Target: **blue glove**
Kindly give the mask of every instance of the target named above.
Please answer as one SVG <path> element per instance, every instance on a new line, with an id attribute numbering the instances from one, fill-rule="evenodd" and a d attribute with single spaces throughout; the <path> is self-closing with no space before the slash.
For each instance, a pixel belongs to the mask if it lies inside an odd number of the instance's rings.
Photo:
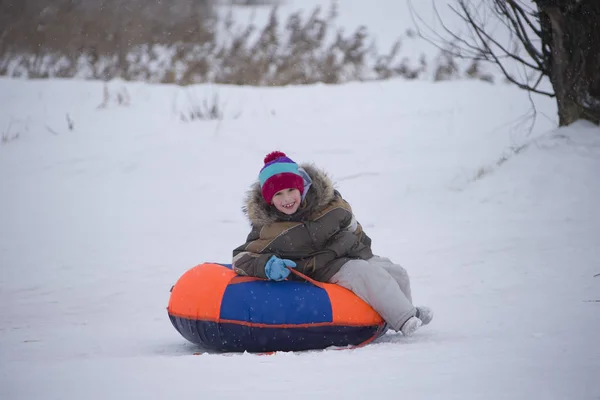
<path id="1" fill-rule="evenodd" d="M 290 273 L 290 270 L 286 267 L 290 267 L 292 268 L 296 267 L 296 262 L 286 259 L 282 259 L 274 255 L 266 262 L 265 267 L 265 273 L 269 280 L 280 281 L 286 279 Z"/>

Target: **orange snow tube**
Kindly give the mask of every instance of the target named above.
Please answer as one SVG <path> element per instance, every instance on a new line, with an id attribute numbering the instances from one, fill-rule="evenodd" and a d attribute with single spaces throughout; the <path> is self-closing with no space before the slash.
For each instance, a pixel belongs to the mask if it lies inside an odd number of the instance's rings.
<path id="1" fill-rule="evenodd" d="M 355 346 L 363 344 L 384 333 L 386 325 L 380 316 L 367 304 L 350 291 L 337 285 L 327 283 L 291 281 L 275 282 L 249 277 L 238 276 L 228 264 L 204 263 L 190 269 L 173 286 L 167 310 L 172 324 L 183 337 L 192 342 L 213 350 L 258 352 L 277 351 L 293 351 L 324 348 L 332 346 Z"/>

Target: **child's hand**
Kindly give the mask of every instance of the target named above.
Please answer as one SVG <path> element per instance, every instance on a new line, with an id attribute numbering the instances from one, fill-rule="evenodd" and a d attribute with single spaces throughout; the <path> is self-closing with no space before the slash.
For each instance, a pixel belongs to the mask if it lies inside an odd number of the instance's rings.
<path id="1" fill-rule="evenodd" d="M 282 259 L 276 256 L 272 256 L 265 265 L 265 273 L 267 277 L 271 280 L 280 281 L 286 279 L 290 273 L 290 271 L 287 267 L 293 268 L 296 267 L 296 262 L 286 259 Z"/>

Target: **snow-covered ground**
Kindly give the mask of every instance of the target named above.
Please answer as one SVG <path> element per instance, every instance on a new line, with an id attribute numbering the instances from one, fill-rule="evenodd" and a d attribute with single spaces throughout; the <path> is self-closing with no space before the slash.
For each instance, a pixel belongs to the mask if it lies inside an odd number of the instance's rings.
<path id="1" fill-rule="evenodd" d="M 535 98 L 538 122 L 531 127 L 528 96 L 514 87 L 469 81 L 437 83 L 395 81 L 281 88 L 252 88 L 201 86 L 186 88 L 110 82 L 105 100 L 103 83 L 59 80 L 31 81 L 0 79 L 0 124 L 4 138 L 0 151 L 0 399 L 96 399 L 237 398 L 270 399 L 342 398 L 471 399 L 600 399 L 600 283 L 600 243 L 600 128 L 584 123 L 556 130 L 555 106 L 551 99 Z M 170 287 L 188 268 L 205 261 L 229 262 L 232 249 L 244 241 L 249 228 L 240 209 L 245 190 L 257 176 L 264 154 L 278 148 L 297 161 L 312 161 L 329 170 L 374 242 L 374 251 L 405 265 L 411 274 L 415 301 L 434 308 L 435 320 L 410 338 L 390 333 L 365 348 L 340 351 L 330 350 L 260 356 L 249 354 L 210 354 L 186 342 L 170 324 L 166 311 Z M 180 118 L 217 92 L 224 116 L 221 120 L 185 122 Z"/>

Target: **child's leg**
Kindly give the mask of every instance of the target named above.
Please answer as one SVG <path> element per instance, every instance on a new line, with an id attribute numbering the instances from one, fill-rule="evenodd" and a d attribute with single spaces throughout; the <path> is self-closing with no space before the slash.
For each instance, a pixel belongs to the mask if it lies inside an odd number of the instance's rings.
<path id="1" fill-rule="evenodd" d="M 407 272 L 402 266 L 393 263 L 390 259 L 383 257 L 378 256 L 374 256 L 368 260 L 369 264 L 379 266 L 386 270 L 394 279 L 398 284 L 400 288 L 411 304 L 412 302 L 412 297 L 410 280 L 409 276 Z"/>
<path id="2" fill-rule="evenodd" d="M 373 265 L 378 265 L 385 269 L 394 279 L 398 284 L 408 300 L 412 303 L 411 289 L 409 276 L 406 270 L 401 266 L 392 262 L 392 261 L 384 257 L 374 256 L 367 261 Z M 422 306 L 417 307 L 417 312 L 416 316 L 421 319 L 424 325 L 429 324 L 433 317 L 433 312 L 430 308 Z"/>
<path id="3" fill-rule="evenodd" d="M 369 265 L 369 262 L 364 260 L 352 260 L 344 264 L 340 270 L 331 278 L 329 282 L 337 284 L 350 290 L 363 300 L 373 307 L 390 326 L 394 331 L 399 331 L 407 320 L 415 315 L 416 310 L 400 288 L 392 276 L 383 268 L 377 265 Z"/>

